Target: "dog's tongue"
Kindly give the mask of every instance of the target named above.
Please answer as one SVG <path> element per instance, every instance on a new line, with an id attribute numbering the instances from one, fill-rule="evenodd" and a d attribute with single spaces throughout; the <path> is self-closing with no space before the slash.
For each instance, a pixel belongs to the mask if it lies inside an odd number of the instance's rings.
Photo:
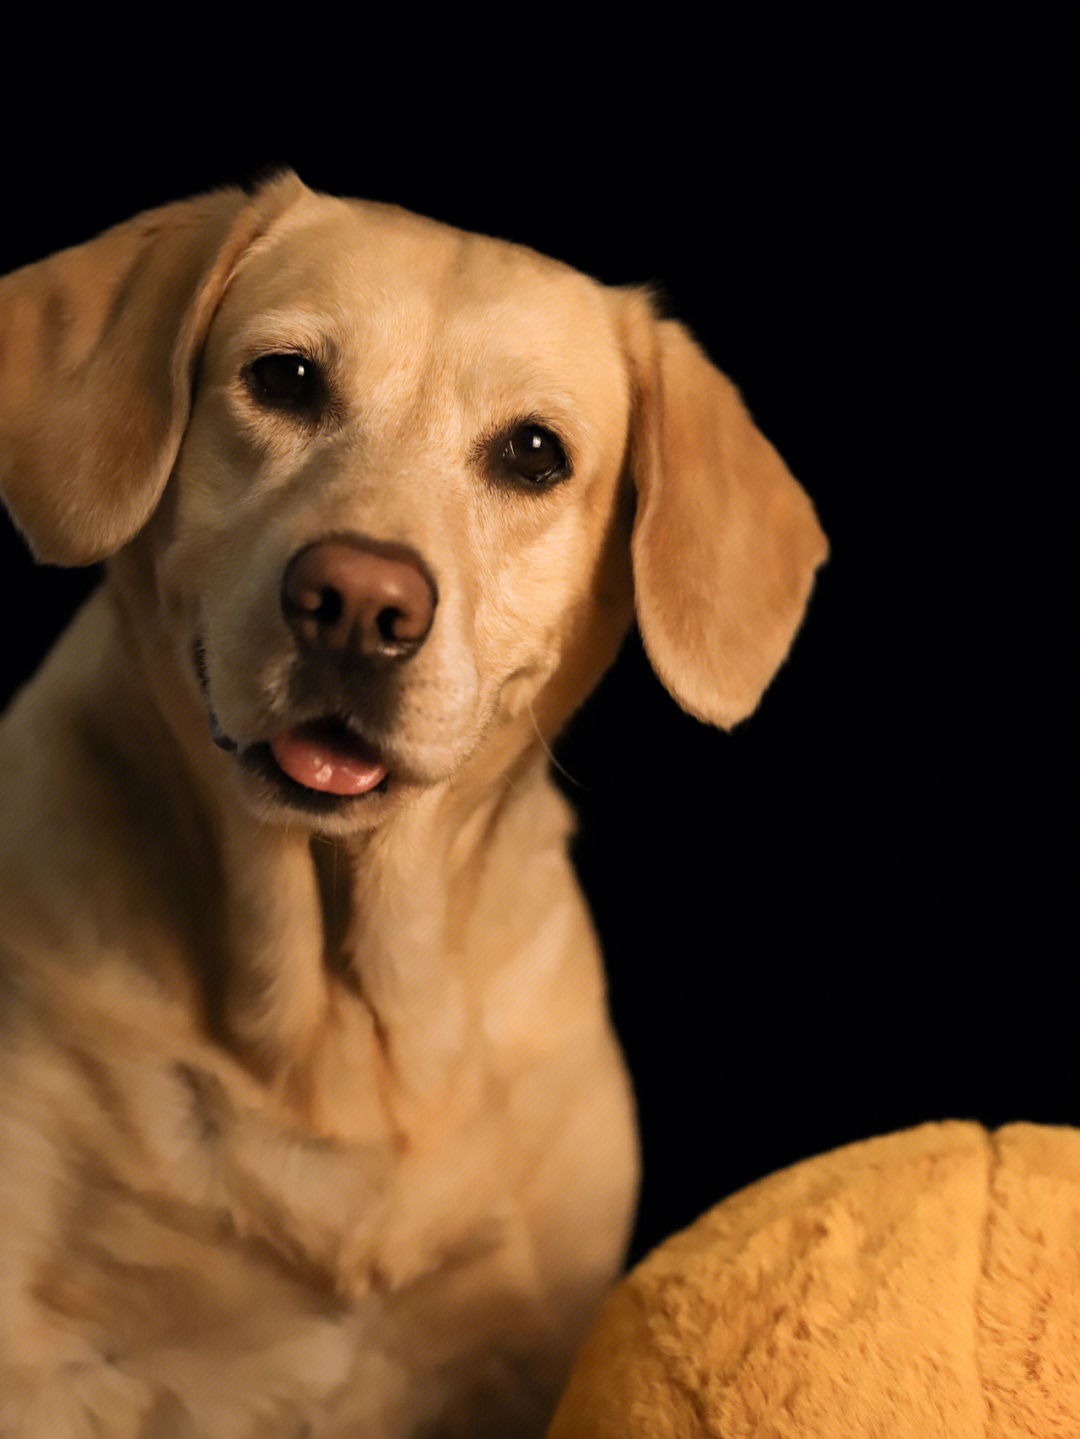
<path id="1" fill-rule="evenodd" d="M 275 760 L 284 773 L 306 788 L 338 795 L 359 795 L 377 786 L 386 775 L 386 768 L 371 749 L 341 725 L 325 721 L 315 721 L 294 727 L 270 739 L 269 744 Z"/>

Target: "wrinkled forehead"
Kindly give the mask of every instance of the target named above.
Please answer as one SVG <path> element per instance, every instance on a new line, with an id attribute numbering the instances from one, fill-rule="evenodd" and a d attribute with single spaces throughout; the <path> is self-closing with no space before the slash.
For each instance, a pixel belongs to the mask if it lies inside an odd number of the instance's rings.
<path id="1" fill-rule="evenodd" d="M 332 345 L 362 369 L 391 365 L 402 372 L 429 369 L 437 358 L 458 383 L 489 382 L 497 376 L 506 386 L 560 384 L 587 402 L 590 397 L 607 401 L 627 388 L 609 290 L 581 273 L 522 246 L 465 232 L 384 204 L 341 200 L 308 192 L 242 260 L 218 312 L 215 329 L 226 328 L 236 349 Z"/>

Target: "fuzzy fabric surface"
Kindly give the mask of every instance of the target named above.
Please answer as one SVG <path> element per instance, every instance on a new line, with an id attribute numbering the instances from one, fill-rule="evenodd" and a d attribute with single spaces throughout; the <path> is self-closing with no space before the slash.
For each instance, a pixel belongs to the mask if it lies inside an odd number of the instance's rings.
<path id="1" fill-rule="evenodd" d="M 549 1432 L 549 1439 L 1005 1439 L 1076 1439 L 1080 1434 L 1080 1130 L 1015 1123 L 991 1133 L 975 1123 L 951 1121 L 863 1141 L 802 1162 L 736 1193 L 654 1251 L 616 1288 L 582 1351 Z"/>

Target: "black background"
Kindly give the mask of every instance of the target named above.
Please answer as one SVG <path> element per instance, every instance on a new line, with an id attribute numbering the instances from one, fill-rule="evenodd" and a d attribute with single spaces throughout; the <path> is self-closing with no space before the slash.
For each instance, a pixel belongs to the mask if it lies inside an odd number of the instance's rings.
<path id="1" fill-rule="evenodd" d="M 1073 648 L 1072 461 L 1042 448 L 1061 401 L 1052 338 L 1065 298 L 1052 263 L 1062 183 L 1055 80 L 1034 67 L 1027 34 L 945 31 L 914 16 L 870 29 L 723 15 L 675 35 L 661 16 L 635 34 L 613 17 L 592 37 L 528 15 L 462 31 L 403 11 L 397 27 L 299 11 L 245 14 L 243 39 L 223 39 L 217 22 L 146 15 L 144 33 L 34 36 L 11 47 L 8 77 L 26 88 L 4 102 L 4 271 L 78 241 L 143 208 L 290 163 L 312 188 L 392 201 L 457 225 L 522 241 L 612 283 L 652 282 L 742 391 L 753 413 L 814 499 L 833 548 L 792 655 L 754 717 L 726 736 L 683 715 L 652 676 L 635 637 L 559 746 L 583 828 L 575 853 L 608 954 L 612 1006 L 638 1091 L 647 1169 L 634 1255 L 760 1174 L 848 1141 L 943 1116 L 1078 1124 L 1070 681 Z M 0 551 L 8 603 L 1 699 L 26 678 L 94 577 L 33 568 L 6 521 Z"/>

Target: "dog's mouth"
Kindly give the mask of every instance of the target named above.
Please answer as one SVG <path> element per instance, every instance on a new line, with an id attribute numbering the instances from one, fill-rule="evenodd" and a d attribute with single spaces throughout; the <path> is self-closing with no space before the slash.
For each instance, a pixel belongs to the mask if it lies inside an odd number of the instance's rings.
<path id="1" fill-rule="evenodd" d="M 327 717 L 293 726 L 270 737 L 266 743 L 273 760 L 285 776 L 305 789 L 338 797 L 355 797 L 377 788 L 388 778 L 388 768 L 374 748 L 337 717 Z"/>
<path id="2" fill-rule="evenodd" d="M 205 661 L 200 644 L 193 651 L 194 666 L 206 701 L 210 734 L 214 743 L 227 752 L 235 752 L 242 767 L 273 781 L 290 799 L 304 798 L 325 805 L 371 793 L 386 793 L 390 778 L 388 765 L 375 747 L 339 716 L 329 715 L 289 726 L 261 741 L 240 747 L 222 728 L 210 703 Z"/>
<path id="3" fill-rule="evenodd" d="M 390 769 L 375 749 L 339 718 L 330 716 L 290 727 L 264 740 L 239 747 L 236 760 L 242 770 L 271 788 L 272 795 L 293 810 L 324 818 L 343 814 L 346 809 L 365 802 L 365 795 L 373 798 L 387 794 L 391 781 Z"/>

